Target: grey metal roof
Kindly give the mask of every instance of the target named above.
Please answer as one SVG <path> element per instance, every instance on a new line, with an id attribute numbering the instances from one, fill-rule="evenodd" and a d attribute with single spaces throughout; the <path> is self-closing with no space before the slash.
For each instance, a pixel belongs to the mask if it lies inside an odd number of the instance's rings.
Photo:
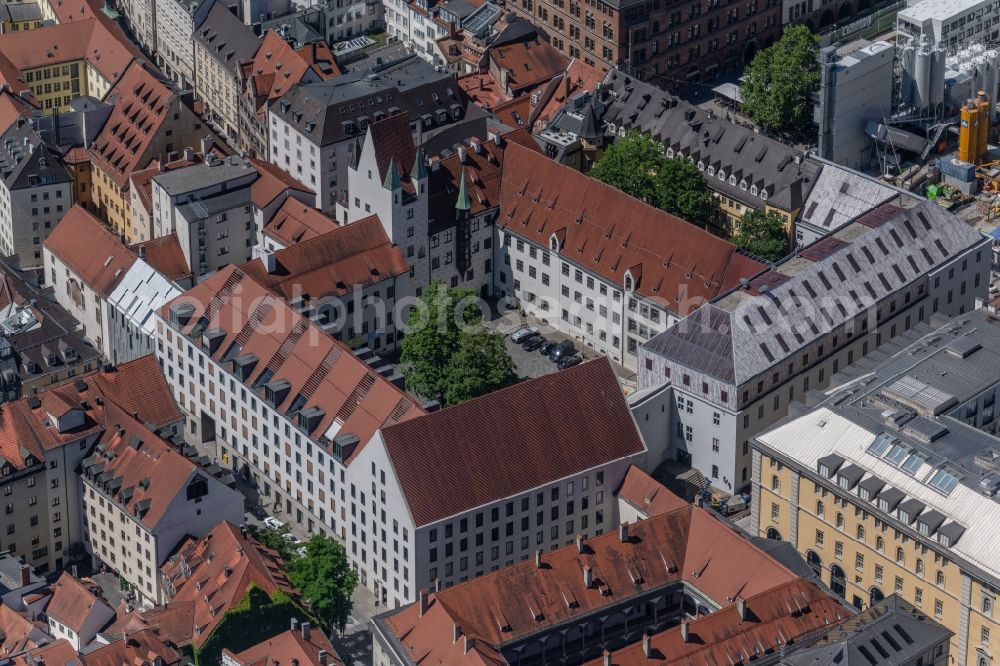
<path id="1" fill-rule="evenodd" d="M 779 365 L 824 333 L 837 328 L 983 240 L 985 236 L 935 204 L 924 201 L 912 208 L 898 210 L 885 222 L 872 228 L 856 221 L 774 267 L 773 274 L 782 278 L 764 293 L 738 288 L 701 308 L 643 345 L 646 349 L 692 369 L 739 387 Z M 810 251 L 819 244 L 833 242 L 836 249 L 816 255 Z"/>
<path id="2" fill-rule="evenodd" d="M 830 628 L 825 634 L 785 648 L 786 654 L 779 663 L 783 666 L 901 666 L 916 663 L 916 659 L 939 644 L 949 640 L 953 633 L 936 622 L 897 595 L 892 595 L 869 609 Z"/>
<path id="3" fill-rule="evenodd" d="M 362 133 L 363 116 L 372 122 L 390 113 L 392 107 L 409 113 L 411 122 L 430 113 L 435 123 L 447 125 L 456 120 L 451 112 L 452 105 L 458 104 L 463 116 L 468 100 L 457 84 L 454 72 L 447 70 L 442 71 L 412 54 L 392 63 L 388 63 L 376 71 L 354 72 L 320 82 L 296 86 L 270 105 L 269 110 L 283 119 L 316 144 L 325 146 Z M 439 110 L 449 111 L 446 123 L 438 123 L 436 115 Z"/>
<path id="4" fill-rule="evenodd" d="M 763 208 L 766 203 L 787 210 L 797 210 L 809 194 L 821 171 L 821 165 L 810 160 L 803 160 L 801 153 L 793 148 L 686 102 L 651 84 L 642 82 L 616 70 L 608 73 L 601 89 L 602 99 L 609 106 L 603 121 L 617 128 L 635 129 L 650 135 L 665 146 L 667 156 L 686 156 L 696 164 L 704 166 L 710 187 L 754 208 Z"/>
<path id="5" fill-rule="evenodd" d="M 202 23 L 194 32 L 195 41 L 201 44 L 214 60 L 235 75 L 239 62 L 253 57 L 260 43 L 260 38 L 221 2 L 214 2 Z"/>
<path id="6" fill-rule="evenodd" d="M 813 226 L 825 232 L 834 231 L 852 220 L 882 204 L 891 202 L 899 195 L 896 191 L 882 184 L 876 180 L 837 166 L 824 165 L 804 203 L 798 219 L 799 223 Z"/>
<path id="7" fill-rule="evenodd" d="M 35 2 L 13 2 L 3 4 L 2 13 L 12 21 L 16 22 L 33 21 L 40 21 L 44 18 L 39 4 Z"/>
<path id="8" fill-rule="evenodd" d="M 203 162 L 191 166 L 164 172 L 156 175 L 153 180 L 171 196 L 179 195 L 229 182 L 256 172 L 251 163 L 237 156 L 224 157 L 211 163 Z"/>
<path id="9" fill-rule="evenodd" d="M 26 119 L 19 118 L 0 137 L 0 176 L 11 190 L 26 188 L 41 184 L 67 183 L 73 180 L 61 160 L 61 156 L 49 147 Z"/>

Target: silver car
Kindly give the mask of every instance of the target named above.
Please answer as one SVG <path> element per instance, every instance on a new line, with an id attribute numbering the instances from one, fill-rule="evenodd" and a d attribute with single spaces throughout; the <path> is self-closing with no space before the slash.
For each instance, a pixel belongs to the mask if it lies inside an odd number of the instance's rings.
<path id="1" fill-rule="evenodd" d="M 513 343 L 521 343 L 538 334 L 538 327 L 526 326 L 511 334 L 510 338 Z"/>

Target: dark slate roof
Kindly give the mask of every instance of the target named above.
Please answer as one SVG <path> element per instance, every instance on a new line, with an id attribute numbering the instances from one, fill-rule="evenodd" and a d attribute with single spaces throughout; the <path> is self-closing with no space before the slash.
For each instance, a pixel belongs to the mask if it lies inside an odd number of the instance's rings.
<path id="1" fill-rule="evenodd" d="M 896 209 L 892 219 L 873 229 L 854 221 L 837 233 L 850 241 L 816 261 L 809 260 L 809 248 L 777 265 L 775 269 L 790 277 L 761 294 L 745 288 L 731 292 L 696 310 L 685 319 L 645 343 L 644 348 L 677 364 L 738 386 L 757 378 L 810 344 L 825 331 L 833 330 L 892 294 L 908 286 L 983 240 L 983 235 L 934 203 L 922 202 L 913 208 Z M 818 293 L 828 297 L 828 303 L 818 317 L 814 301 Z"/>
<path id="2" fill-rule="evenodd" d="M 18 119 L 0 138 L 0 175 L 10 190 L 32 186 L 36 178 L 38 184 L 52 184 L 70 182 L 72 178 L 62 163 L 59 155 L 48 146 L 26 120 Z"/>
<path id="3" fill-rule="evenodd" d="M 871 666 L 874 662 L 881 666 L 898 666 L 914 663 L 918 657 L 937 645 L 950 639 L 952 632 L 936 622 L 897 595 L 892 595 L 869 609 L 833 627 L 815 640 L 801 642 L 802 647 L 789 646 L 791 654 L 780 661 L 781 666 Z"/>
<path id="4" fill-rule="evenodd" d="M 821 165 L 802 158 L 802 154 L 796 149 L 757 133 L 752 129 L 729 121 L 688 103 L 653 85 L 639 81 L 619 71 L 610 71 L 605 79 L 602 92 L 609 108 L 603 120 L 616 128 L 635 129 L 651 135 L 666 147 L 668 156 L 690 157 L 694 163 L 704 168 L 710 187 L 754 208 L 762 208 L 765 203 L 787 210 L 796 210 L 801 206 L 821 172 Z M 725 180 L 718 178 L 719 173 L 725 173 Z"/>
<path id="5" fill-rule="evenodd" d="M 194 32 L 194 38 L 221 66 L 235 74 L 239 62 L 253 57 L 261 41 L 248 26 L 247 26 L 221 2 L 214 2 L 200 26 Z"/>
<path id="6" fill-rule="evenodd" d="M 458 85 L 453 72 L 440 71 L 415 55 L 408 55 L 375 71 L 353 72 L 321 82 L 296 86 L 270 105 L 270 111 L 292 125 L 317 145 L 328 145 L 362 133 L 364 125 L 403 111 L 408 112 L 411 123 L 416 123 L 422 130 L 447 125 L 465 116 L 468 99 Z"/>

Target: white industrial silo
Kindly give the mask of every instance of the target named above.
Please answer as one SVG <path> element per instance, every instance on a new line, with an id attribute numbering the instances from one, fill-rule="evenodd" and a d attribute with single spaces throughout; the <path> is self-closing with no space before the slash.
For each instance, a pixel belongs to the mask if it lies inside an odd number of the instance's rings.
<path id="1" fill-rule="evenodd" d="M 931 105 L 932 50 L 924 37 L 915 54 L 914 71 L 914 83 L 913 106 L 918 109 L 924 109 Z"/>
<path id="2" fill-rule="evenodd" d="M 944 86 L 946 63 L 946 55 L 945 50 L 939 46 L 932 51 L 930 90 L 930 104 L 936 107 L 944 103 Z"/>
<path id="3" fill-rule="evenodd" d="M 904 46 L 898 48 L 899 57 L 902 67 L 902 72 L 900 84 L 900 102 L 905 105 L 909 106 L 913 106 L 915 49 L 911 42 L 907 42 Z"/>

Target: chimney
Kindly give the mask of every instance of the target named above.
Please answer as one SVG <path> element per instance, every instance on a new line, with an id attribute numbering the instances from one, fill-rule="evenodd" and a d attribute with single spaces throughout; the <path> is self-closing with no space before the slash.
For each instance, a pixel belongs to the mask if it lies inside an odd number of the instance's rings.
<path id="1" fill-rule="evenodd" d="M 311 624 L 307 621 L 303 621 L 301 624 L 301 635 L 304 640 L 309 641 L 311 632 Z"/>
<path id="2" fill-rule="evenodd" d="M 428 593 L 427 589 L 421 589 L 419 593 L 419 616 L 422 617 L 426 614 L 429 605 L 428 601 Z"/>
<path id="3" fill-rule="evenodd" d="M 583 569 L 583 575 L 584 583 L 585 587 L 589 589 L 593 586 L 593 576 L 591 567 L 589 565 L 585 565 Z"/>
<path id="4" fill-rule="evenodd" d="M 327 652 L 324 650 L 319 650 L 318 657 L 317 661 L 320 666 L 326 666 L 328 662 L 327 661 Z"/>
<path id="5" fill-rule="evenodd" d="M 70 572 L 71 574 L 74 578 L 78 578 L 78 568 L 76 564 L 72 564 L 70 568 Z"/>
<path id="6" fill-rule="evenodd" d="M 619 531 L 619 535 L 621 543 L 625 543 L 629 541 L 628 527 L 628 523 L 626 522 L 620 524 Z"/>
<path id="7" fill-rule="evenodd" d="M 164 158 L 161 154 L 158 158 L 157 162 L 157 166 L 158 172 L 162 173 L 165 169 L 165 162 Z"/>
<path id="8" fill-rule="evenodd" d="M 650 658 L 652 650 L 651 643 L 651 635 L 647 632 L 643 634 L 642 645 L 643 654 L 647 659 Z"/>
<path id="9" fill-rule="evenodd" d="M 747 621 L 747 601 L 743 598 L 739 598 L 737 601 L 737 608 L 739 615 L 741 621 Z"/>
<path id="10" fill-rule="evenodd" d="M 465 164 L 466 160 L 466 155 L 467 151 L 464 145 L 460 145 L 458 148 L 458 155 L 460 164 Z"/>
<path id="11" fill-rule="evenodd" d="M 186 147 L 183 152 L 183 157 L 185 161 L 192 162 L 194 158 L 194 150 L 190 147 Z"/>
<path id="12" fill-rule="evenodd" d="M 30 565 L 22 564 L 20 568 L 20 585 L 23 587 L 29 585 L 31 581 L 31 569 Z"/>
<path id="13" fill-rule="evenodd" d="M 463 653 L 467 654 L 474 649 L 475 645 L 475 639 L 469 636 L 465 636 L 464 643 L 464 649 Z"/>
<path id="14" fill-rule="evenodd" d="M 481 142 L 479 138 L 474 136 L 470 138 L 470 145 L 473 151 L 478 155 L 481 151 Z"/>
<path id="15" fill-rule="evenodd" d="M 453 643 L 457 642 L 462 635 L 462 631 L 461 626 L 454 622 L 453 627 Z"/>
<path id="16" fill-rule="evenodd" d="M 431 171 L 436 172 L 439 170 L 440 164 L 440 157 L 433 157 L 430 162 Z"/>
<path id="17" fill-rule="evenodd" d="M 608 650 L 604 650 L 603 655 L 603 666 L 612 666 L 612 653 Z"/>
<path id="18" fill-rule="evenodd" d="M 434 592 L 436 593 L 440 592 L 441 586 L 440 578 L 439 577 L 434 579 Z"/>
<path id="19" fill-rule="evenodd" d="M 689 643 L 689 622 L 686 620 L 682 620 L 680 628 L 681 630 L 681 636 L 684 643 Z"/>
<path id="20" fill-rule="evenodd" d="M 542 568 L 542 554 L 544 552 L 540 549 L 535 550 L 535 565 L 538 569 Z"/>
<path id="21" fill-rule="evenodd" d="M 290 629 L 294 632 L 299 630 L 299 622 L 297 618 L 293 617 L 292 617 L 290 621 Z"/>
<path id="22" fill-rule="evenodd" d="M 214 145 L 214 139 L 210 136 L 206 136 L 201 139 L 201 152 L 203 157 L 207 157 L 207 156 L 212 149 Z"/>
<path id="23" fill-rule="evenodd" d="M 139 245 L 137 249 L 139 259 L 145 260 L 146 256 L 146 250 L 144 245 Z"/>
<path id="24" fill-rule="evenodd" d="M 582 553 L 583 551 L 584 542 L 583 537 L 581 533 L 576 533 L 575 541 L 578 553 Z"/>
<path id="25" fill-rule="evenodd" d="M 276 253 L 266 250 L 261 254 L 260 259 L 268 275 L 276 273 Z"/>

